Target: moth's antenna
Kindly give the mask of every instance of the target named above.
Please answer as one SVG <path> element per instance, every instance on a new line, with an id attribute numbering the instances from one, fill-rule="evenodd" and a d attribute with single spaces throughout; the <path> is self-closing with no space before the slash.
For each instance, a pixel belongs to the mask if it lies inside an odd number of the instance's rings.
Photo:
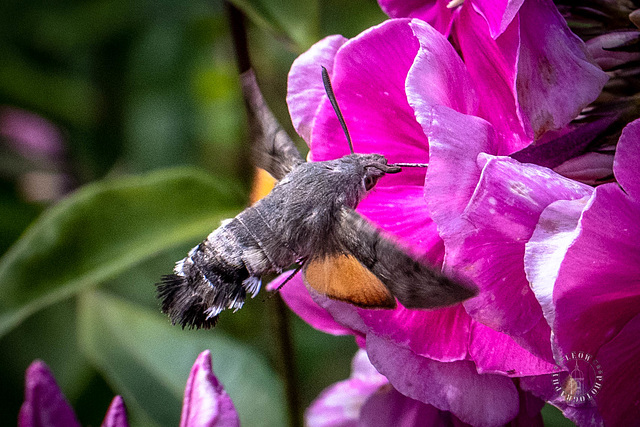
<path id="1" fill-rule="evenodd" d="M 325 91 L 330 101 L 339 121 L 342 128 L 344 132 L 348 142 L 351 154 L 354 154 L 353 144 L 345 122 L 344 118 L 338 105 L 337 100 L 333 91 L 329 76 L 327 71 L 325 67 L 321 65 L 322 69 L 322 77 Z"/>

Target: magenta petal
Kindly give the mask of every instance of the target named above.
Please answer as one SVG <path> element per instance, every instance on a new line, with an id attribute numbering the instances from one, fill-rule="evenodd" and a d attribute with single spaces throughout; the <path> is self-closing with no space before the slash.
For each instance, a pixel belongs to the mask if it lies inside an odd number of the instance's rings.
<path id="1" fill-rule="evenodd" d="M 520 11 L 523 17 L 520 21 L 520 36 L 517 80 L 516 84 L 519 110 L 526 129 L 531 129 L 537 137 L 546 131 L 563 127 L 579 114 L 581 110 L 598 96 L 608 77 L 600 68 L 593 64 L 582 41 L 570 31 L 565 21 L 551 0 L 525 2 Z"/>
<path id="2" fill-rule="evenodd" d="M 457 426 L 462 427 L 467 425 L 459 420 L 449 412 L 441 411 L 436 408 L 405 396 L 400 393 L 394 388 L 389 386 L 381 389 L 370 397 L 362 408 L 360 418 L 360 426 L 373 427 L 386 427 L 390 426 L 405 427 L 430 426 L 431 427 L 446 427 Z"/>
<path id="3" fill-rule="evenodd" d="M 637 119 L 626 126 L 623 131 L 618 143 L 613 167 L 615 176 L 618 182 L 634 201 L 640 202 L 640 180 L 638 177 L 638 171 L 640 171 L 640 119 Z"/>
<path id="4" fill-rule="evenodd" d="M 104 419 L 100 427 L 128 427 L 129 425 L 127 417 L 127 412 L 126 407 L 123 400 L 121 396 L 115 396 L 112 401 L 108 409 Z"/>
<path id="5" fill-rule="evenodd" d="M 334 58 L 339 48 L 348 40 L 340 35 L 333 35 L 325 38 L 315 44 L 307 51 L 298 57 L 293 63 L 288 76 L 287 102 L 294 127 L 298 133 L 308 144 L 311 140 L 311 131 L 313 124 L 313 120 L 322 101 L 325 93 L 321 75 L 321 66 L 325 67 L 331 75 L 333 67 Z"/>
<path id="6" fill-rule="evenodd" d="M 556 312 L 554 325 L 557 339 L 565 354 L 574 351 L 585 351 L 593 355 L 597 353 L 599 347 L 616 336 L 629 321 L 638 314 L 640 305 L 640 222 L 640 204 L 633 201 L 615 184 L 607 184 L 596 188 L 591 204 L 584 210 L 580 223 L 580 234 L 566 252 L 557 279 L 553 294 Z"/>
<path id="7" fill-rule="evenodd" d="M 551 373 L 557 370 L 556 365 L 537 357 L 522 347 L 511 337 L 503 333 L 494 330 L 476 321 L 472 321 L 471 335 L 469 349 L 470 358 L 476 363 L 478 373 L 494 373 L 517 377 L 540 375 Z M 547 348 L 549 339 L 547 335 Z"/>
<path id="8" fill-rule="evenodd" d="M 371 333 L 388 340 L 401 347 L 409 349 L 418 356 L 428 357 L 435 360 L 447 362 L 466 359 L 467 355 L 470 331 L 470 319 L 461 304 L 456 306 L 427 311 L 407 309 L 401 306 L 394 310 L 358 310 L 361 316 Z"/>
<path id="9" fill-rule="evenodd" d="M 428 142 L 408 103 L 405 92 L 405 81 L 418 49 L 418 43 L 413 35 L 406 19 L 387 21 L 362 33 L 342 46 L 335 57 L 334 68 L 331 76 L 334 90 L 353 140 L 354 150 L 359 153 L 377 153 L 385 155 L 391 162 L 426 162 L 428 158 Z M 311 141 L 312 160 L 317 161 L 337 158 L 350 153 L 342 130 L 328 100 L 325 96 L 314 124 Z M 386 185 L 401 177 L 385 177 Z"/>
<path id="10" fill-rule="evenodd" d="M 406 248 L 415 256 L 419 258 L 426 258 L 430 264 L 436 267 L 440 267 L 444 254 L 444 249 L 442 241 L 439 236 L 435 224 L 431 218 L 424 196 L 423 185 L 407 185 L 389 186 L 377 185 L 358 206 L 358 212 L 368 218 L 383 230 L 398 238 L 400 246 Z"/>
<path id="11" fill-rule="evenodd" d="M 466 66 L 481 103 L 477 115 L 492 123 L 505 150 L 495 154 L 510 154 L 529 145 L 533 138 L 523 126 L 522 120 L 518 113 L 515 84 L 517 73 L 517 64 L 519 52 L 519 19 L 514 19 L 497 40 L 492 38 L 486 20 L 472 8 L 462 7 L 459 24 L 456 28 L 456 39 L 465 61 Z"/>
<path id="12" fill-rule="evenodd" d="M 180 426 L 185 427 L 207 426 L 214 427 L 231 427 L 240 425 L 238 415 L 230 398 L 213 373 L 211 366 L 211 356 L 209 350 L 205 350 L 197 358 L 191 370 L 185 389 Z"/>
<path id="13" fill-rule="evenodd" d="M 406 90 L 409 103 L 414 110 L 419 121 L 426 135 L 429 135 L 429 127 L 432 121 L 439 118 L 433 114 L 433 107 L 439 105 L 449 107 L 461 113 L 472 114 L 476 112 L 478 102 L 473 85 L 465 65 L 460 57 L 448 40 L 430 26 L 419 20 L 413 19 L 409 25 L 420 44 L 420 49 L 410 70 L 406 82 Z"/>
<path id="14" fill-rule="evenodd" d="M 446 8 L 450 0 L 378 0 L 380 7 L 386 14 L 392 18 L 401 18 L 406 17 L 417 18 L 428 23 L 435 28 L 441 33 L 448 36 L 451 28 L 452 22 L 456 14 L 455 9 Z"/>
<path id="15" fill-rule="evenodd" d="M 299 272 L 296 276 L 284 285 L 279 291 L 280 295 L 291 310 L 295 312 L 299 317 L 314 328 L 323 332 L 334 335 L 347 335 L 356 333 L 351 329 L 346 327 L 334 320 L 330 313 L 316 303 L 313 299 L 304 283 L 303 277 L 303 273 Z M 292 270 L 284 273 L 268 284 L 267 290 L 275 290 L 285 280 L 291 275 Z"/>
<path id="16" fill-rule="evenodd" d="M 621 331 L 610 341 L 602 346 L 597 354 L 597 358 L 603 369 L 602 391 L 595 397 L 606 424 L 613 426 L 633 425 L 640 420 L 640 398 L 637 385 L 640 384 L 640 366 L 638 362 L 640 355 L 640 314 L 629 321 Z"/>
<path id="17" fill-rule="evenodd" d="M 46 364 L 40 360 L 36 360 L 29 367 L 26 372 L 25 391 L 25 400 L 20 409 L 18 420 L 18 427 L 66 427 L 81 426 L 73 410 L 67 401 Z"/>
<path id="18" fill-rule="evenodd" d="M 487 22 L 489 27 L 491 37 L 494 39 L 501 35 L 517 14 L 524 1 L 525 0 L 473 0 L 470 3 L 476 11 L 482 15 Z"/>
<path id="19" fill-rule="evenodd" d="M 417 356 L 411 351 L 392 344 L 370 333 L 367 338 L 367 350 L 371 361 L 378 371 L 387 377 L 392 385 L 404 395 L 434 406 L 439 409 L 451 412 L 462 421 L 475 425 L 502 425 L 513 419 L 518 413 L 519 407 L 517 390 L 509 378 L 500 375 L 478 374 L 472 361 L 461 361 L 444 363 Z"/>
<path id="20" fill-rule="evenodd" d="M 533 165 L 523 165 L 509 158 L 493 158 L 486 155 L 486 163 L 474 194 L 466 207 L 463 216 L 466 226 L 460 228 L 461 239 L 445 240 L 449 253 L 446 261 L 451 269 L 462 272 L 474 281 L 481 290 L 479 295 L 464 304 L 471 316 L 494 329 L 518 336 L 525 334 L 536 327 L 542 319 L 542 312 L 535 296 L 530 289 L 524 273 L 524 260 L 525 244 L 532 235 L 542 210 L 555 200 L 580 198 L 590 193 L 591 188 L 566 179 L 545 168 Z"/>
<path id="21" fill-rule="evenodd" d="M 336 383 L 324 390 L 305 412 L 305 425 L 310 427 L 351 426 L 356 427 L 362 405 L 377 390 L 388 383 L 387 379 L 376 371 L 369 361 L 365 350 L 359 350 L 354 357 L 352 364 L 352 376 L 347 380 Z"/>

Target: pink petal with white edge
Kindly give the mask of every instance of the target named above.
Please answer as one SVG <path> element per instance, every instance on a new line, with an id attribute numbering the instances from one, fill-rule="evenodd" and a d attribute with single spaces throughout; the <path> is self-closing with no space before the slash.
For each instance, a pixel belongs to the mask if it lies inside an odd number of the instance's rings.
<path id="1" fill-rule="evenodd" d="M 357 334 L 357 332 L 335 321 L 329 312 L 317 304 L 312 297 L 304 283 L 303 277 L 303 273 L 299 272 L 295 277 L 288 282 L 278 291 L 288 307 L 298 315 L 304 321 L 314 328 L 323 332 L 334 335 L 342 335 Z M 292 273 L 292 271 L 288 271 L 279 276 L 268 284 L 267 290 L 273 291 L 279 287 Z"/>
<path id="2" fill-rule="evenodd" d="M 369 335 L 367 339 L 367 352 L 372 363 L 378 371 L 387 377 L 392 385 L 402 394 L 433 406 L 441 410 L 450 411 L 462 421 L 478 426 L 493 426 L 502 425 L 515 418 L 519 411 L 518 392 L 510 379 L 504 376 L 487 374 L 482 375 L 478 374 L 472 361 L 463 361 L 444 363 L 417 356 L 409 350 L 397 346 L 384 339 Z"/>
<path id="3" fill-rule="evenodd" d="M 567 250 L 554 287 L 555 318 L 554 327 L 558 343 L 565 354 L 574 351 L 585 351 L 595 356 L 600 346 L 614 338 L 640 311 L 640 237 L 640 204 L 632 200 L 615 184 L 607 184 L 596 188 L 591 202 L 583 212 L 579 227 L 580 234 Z"/>
<path id="4" fill-rule="evenodd" d="M 356 426 L 360 415 L 361 408 L 368 398 L 384 385 L 388 384 L 388 380 L 376 371 L 369 361 L 365 350 L 359 350 L 354 357 L 352 364 L 352 373 L 349 379 L 337 383 L 324 390 L 312 403 L 305 413 L 305 425 L 311 427 Z"/>
<path id="5" fill-rule="evenodd" d="M 636 202 L 640 202 L 640 180 L 638 174 L 640 170 L 640 119 L 637 119 L 626 126 L 623 131 L 619 140 L 614 161 L 614 174 L 618 182 L 629 196 Z"/>
<path id="6" fill-rule="evenodd" d="M 551 0 L 533 1 L 523 3 L 520 11 L 524 19 L 520 19 L 520 34 L 516 88 L 517 89 L 519 113 L 526 130 L 537 137 L 549 130 L 562 128 L 578 115 L 583 108 L 597 98 L 608 77 L 600 68 L 594 65 L 583 42 L 569 30 L 566 22 Z"/>
<path id="7" fill-rule="evenodd" d="M 221 427 L 232 427 L 240 425 L 238 415 L 230 398 L 213 373 L 211 366 L 211 355 L 209 350 L 205 350 L 197 358 L 192 368 L 186 384 L 181 417 L 180 427 L 194 427 L 198 426 Z"/>
<path id="8" fill-rule="evenodd" d="M 417 18 L 428 23 L 446 36 L 449 35 L 453 21 L 457 15 L 456 9 L 448 8 L 449 0 L 378 0 L 380 7 L 386 14 L 392 18 L 402 18 L 404 17 Z"/>
<path id="9" fill-rule="evenodd" d="M 547 323 L 553 328 L 555 320 L 555 307 L 553 303 L 553 288 L 567 249 L 574 241 L 579 233 L 578 223 L 583 210 L 590 199 L 590 195 L 576 200 L 560 200 L 549 205 L 541 215 L 531 238 L 526 244 L 524 262 L 526 275 L 532 290 L 541 306 Z"/>
<path id="10" fill-rule="evenodd" d="M 516 16 L 525 0 L 472 0 L 468 2 L 478 13 L 482 15 L 488 24 L 491 37 L 495 39 L 503 33 L 507 27 Z"/>
<path id="11" fill-rule="evenodd" d="M 46 364 L 39 360 L 35 360 L 28 368 L 26 372 L 25 391 L 25 400 L 20 409 L 18 417 L 18 427 L 39 427 L 43 426 L 52 427 L 66 427 L 81 426 L 73 410 L 67 401 Z"/>
<path id="12" fill-rule="evenodd" d="M 112 401 L 108 409 L 104 419 L 100 427 L 128 427 L 129 425 L 127 415 L 126 407 L 123 400 L 121 396 L 115 396 Z"/>
<path id="13" fill-rule="evenodd" d="M 327 37 L 316 43 L 307 51 L 298 57 L 293 63 L 288 76 L 287 102 L 292 122 L 297 132 L 308 144 L 311 140 L 311 133 L 313 121 L 325 93 L 321 75 L 321 66 L 325 66 L 330 74 L 333 69 L 334 58 L 338 50 L 347 40 L 344 36 L 334 35 Z"/>
<path id="14" fill-rule="evenodd" d="M 387 21 L 362 33 L 342 46 L 336 55 L 331 77 L 334 91 L 353 140 L 354 150 L 358 153 L 377 153 L 385 155 L 390 162 L 428 162 L 428 142 L 408 103 L 405 92 L 405 81 L 418 49 L 418 43 L 413 35 L 406 19 Z M 328 100 L 325 96 L 314 123 L 311 141 L 311 156 L 314 161 L 333 159 L 349 154 L 349 148 L 339 123 Z M 398 175 L 385 177 L 384 185 L 391 185 L 404 179 Z"/>

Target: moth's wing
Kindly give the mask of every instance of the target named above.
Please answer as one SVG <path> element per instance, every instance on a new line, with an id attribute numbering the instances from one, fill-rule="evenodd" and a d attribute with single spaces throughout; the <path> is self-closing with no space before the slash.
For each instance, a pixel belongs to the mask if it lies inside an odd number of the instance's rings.
<path id="1" fill-rule="evenodd" d="M 388 238 L 382 235 L 378 229 L 355 211 L 344 206 L 340 213 L 336 233 L 336 237 L 345 251 L 356 259 L 387 287 L 391 294 L 396 297 L 406 308 L 433 308 L 453 305 L 476 295 L 476 289 L 452 279 L 424 263 L 414 259 Z"/>
<path id="2" fill-rule="evenodd" d="M 241 83 L 249 117 L 250 128 L 253 147 L 253 158 L 255 165 L 265 170 L 278 180 L 282 179 L 295 166 L 304 162 L 294 143 L 280 125 L 266 103 L 258 86 L 255 74 L 251 69 L 241 74 Z"/>
<path id="3" fill-rule="evenodd" d="M 348 302 L 358 306 L 369 308 L 394 308 L 396 304 L 395 299 L 385 285 L 370 271 L 351 255 L 337 253 L 312 259 L 304 264 L 304 276 L 306 285 L 331 298 Z"/>

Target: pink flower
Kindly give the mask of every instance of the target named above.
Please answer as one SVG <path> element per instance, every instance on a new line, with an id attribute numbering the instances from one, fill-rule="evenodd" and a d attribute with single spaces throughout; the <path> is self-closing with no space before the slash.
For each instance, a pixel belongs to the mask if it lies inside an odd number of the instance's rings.
<path id="1" fill-rule="evenodd" d="M 526 246 L 525 265 L 532 288 L 544 311 L 546 319 L 554 333 L 554 352 L 557 360 L 564 365 L 573 352 L 583 352 L 596 359 L 602 369 L 601 388 L 591 401 L 581 407 L 565 407 L 565 415 L 585 426 L 600 414 L 606 425 L 630 425 L 640 419 L 640 393 L 637 389 L 640 377 L 637 361 L 640 354 L 638 339 L 640 332 L 640 227 L 637 222 L 640 215 L 640 120 L 636 120 L 625 127 L 618 143 L 613 169 L 617 182 L 601 185 L 581 199 L 554 203 L 545 209 L 532 237 Z M 594 416 L 592 407 L 587 405 L 595 402 L 597 409 Z"/>
<path id="2" fill-rule="evenodd" d="M 482 425 L 506 424 L 519 414 L 519 392 L 510 377 L 533 377 L 552 373 L 556 368 L 549 341 L 551 331 L 524 274 L 524 250 L 544 207 L 557 200 L 582 198 L 590 189 L 543 168 L 500 157 L 523 148 L 547 130 L 562 127 L 598 94 L 607 77 L 587 59 L 582 43 L 570 34 L 554 9 L 546 2 L 527 6 L 534 21 L 546 28 L 544 39 L 558 43 L 549 55 L 532 44 L 535 27 L 521 26 L 517 13 L 521 4 L 504 12 L 504 26 L 498 25 L 494 14 L 490 25 L 467 4 L 449 16 L 469 19 L 470 31 L 486 31 L 482 34 L 456 34 L 464 61 L 443 35 L 419 19 L 392 19 L 368 30 L 351 40 L 338 36 L 324 38 L 294 62 L 289 77 L 288 103 L 295 128 L 310 146 L 310 161 L 328 160 L 348 154 L 348 146 L 322 87 L 320 65 L 327 67 L 358 153 L 382 153 L 392 162 L 430 162 L 425 188 L 423 171 L 411 170 L 383 179 L 360 205 L 358 211 L 399 239 L 411 252 L 476 281 L 484 292 L 464 305 L 430 311 L 408 310 L 400 306 L 394 311 L 363 310 L 315 295 L 313 299 L 330 313 L 331 319 L 309 303 L 300 276 L 282 289 L 286 300 L 302 317 L 318 329 L 327 328 L 333 317 L 332 333 L 353 333 L 375 367 L 400 394 L 451 413 L 462 421 Z M 562 68 L 551 70 L 553 84 L 537 79 L 540 63 L 553 64 L 562 62 Z M 546 101 L 570 86 L 574 92 L 560 103 Z M 519 179 L 523 188 L 531 193 L 517 194 Z M 400 10 L 408 4 L 390 1 Z M 443 10 L 439 2 L 430 12 Z M 446 33 L 447 24 L 438 27 Z M 411 7 L 424 3 L 408 2 Z"/>
<path id="3" fill-rule="evenodd" d="M 231 400 L 211 370 L 211 360 L 210 353 L 207 349 L 199 355 L 193 366 L 186 385 L 180 427 L 230 427 L 239 426 L 238 416 Z M 26 371 L 25 401 L 20 410 L 18 421 L 18 427 L 68 427 L 81 426 L 46 364 L 41 361 L 34 361 Z M 102 427 L 128 427 L 126 408 L 121 397 L 115 396 L 103 420 Z"/>

